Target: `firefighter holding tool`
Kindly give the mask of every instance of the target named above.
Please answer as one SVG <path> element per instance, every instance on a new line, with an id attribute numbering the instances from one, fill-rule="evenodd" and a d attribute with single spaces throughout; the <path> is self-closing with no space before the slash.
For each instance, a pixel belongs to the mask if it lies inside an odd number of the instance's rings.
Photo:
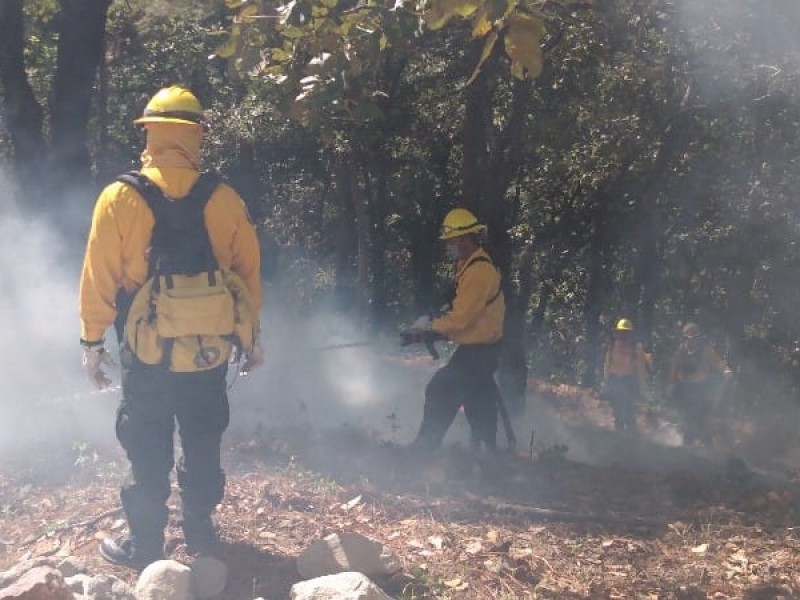
<path id="1" fill-rule="evenodd" d="M 463 208 L 454 208 L 444 218 L 439 238 L 447 245 L 447 254 L 456 264 L 456 291 L 450 310 L 438 318 L 419 317 L 403 335 L 403 343 L 426 343 L 430 346 L 435 339 L 447 339 L 458 345 L 448 363 L 436 372 L 426 387 L 423 421 L 412 447 L 422 450 L 434 450 L 441 446 L 446 433 L 462 406 L 472 432 L 472 445 L 494 451 L 497 447 L 496 437 L 498 414 L 503 408 L 501 395 L 494 378 L 499 359 L 505 309 L 501 274 L 481 244 L 481 235 L 486 229 L 471 212 Z M 514 436 L 508 428 L 510 446 Z"/>

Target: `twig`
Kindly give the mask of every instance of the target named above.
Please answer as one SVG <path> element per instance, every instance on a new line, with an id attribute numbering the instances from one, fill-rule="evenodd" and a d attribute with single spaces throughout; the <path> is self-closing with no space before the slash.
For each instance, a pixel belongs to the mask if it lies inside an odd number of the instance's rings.
<path id="1" fill-rule="evenodd" d="M 56 530 L 56 532 L 64 531 L 69 529 L 84 528 L 93 526 L 103 519 L 108 517 L 115 516 L 123 511 L 122 507 L 117 507 L 119 508 L 110 509 L 91 518 L 84 521 L 66 525 Z"/>
<path id="2" fill-rule="evenodd" d="M 33 539 L 19 545 L 22 548 L 29 546 L 41 540 L 46 537 L 64 532 L 72 529 L 85 528 L 91 527 L 103 519 L 122 513 L 123 509 L 119 506 L 118 508 L 110 509 L 91 518 L 80 522 L 70 523 L 48 531 L 45 533 Z"/>

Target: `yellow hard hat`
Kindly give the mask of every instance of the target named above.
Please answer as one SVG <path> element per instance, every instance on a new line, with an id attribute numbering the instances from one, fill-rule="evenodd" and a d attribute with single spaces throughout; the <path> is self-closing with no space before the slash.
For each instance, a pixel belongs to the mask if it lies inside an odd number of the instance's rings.
<path id="1" fill-rule="evenodd" d="M 445 217 L 441 227 L 439 240 L 447 240 L 471 233 L 478 233 L 485 230 L 486 226 L 480 223 L 475 215 L 468 210 L 461 208 L 454 208 Z"/>
<path id="2" fill-rule="evenodd" d="M 633 325 L 630 320 L 626 318 L 621 318 L 617 323 L 615 329 L 617 331 L 633 331 Z"/>
<path id="3" fill-rule="evenodd" d="M 142 116 L 134 121 L 135 124 L 154 123 L 172 123 L 208 126 L 201 104 L 193 93 L 187 89 L 179 86 L 171 86 L 159 90 L 150 100 L 145 108 Z"/>
<path id="4" fill-rule="evenodd" d="M 700 331 L 698 325 L 690 322 L 684 325 L 682 332 L 683 336 L 689 338 L 697 337 L 700 335 Z"/>

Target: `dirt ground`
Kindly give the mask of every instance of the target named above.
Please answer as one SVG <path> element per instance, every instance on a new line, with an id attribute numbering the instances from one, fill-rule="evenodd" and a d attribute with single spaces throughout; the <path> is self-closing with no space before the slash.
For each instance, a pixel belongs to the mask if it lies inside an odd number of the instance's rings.
<path id="1" fill-rule="evenodd" d="M 400 575 L 377 583 L 396 598 L 516 598 L 771 599 L 800 597 L 800 522 L 798 489 L 790 475 L 757 469 L 731 450 L 721 454 L 654 443 L 650 434 L 659 426 L 642 414 L 639 433 L 622 438 L 611 430 L 608 410 L 591 395 L 540 385 L 536 391 L 550 411 L 574 434 L 615 442 L 622 454 L 676 456 L 674 464 L 664 459 L 661 468 L 637 468 L 634 460 L 602 465 L 574 461 L 565 445 L 533 445 L 522 431 L 516 453 L 492 456 L 457 447 L 447 448 L 430 461 L 348 426 L 321 431 L 309 428 L 258 429 L 251 435 L 228 436 L 224 451 L 229 486 L 217 516 L 223 528 L 221 555 L 232 570 L 224 600 L 288 599 L 290 586 L 299 579 L 293 560 L 310 542 L 335 531 L 356 531 L 382 541 L 397 552 L 405 567 Z M 78 447 L 66 455 L 43 454 L 0 468 L 0 568 L 7 568 L 23 558 L 45 555 L 82 557 L 91 572 L 110 572 L 132 583 L 137 574 L 105 563 L 95 554 L 99 538 L 125 530 L 117 502 L 118 487 L 127 472 L 124 457 L 117 448 Z M 176 558 L 188 561 L 176 523 L 178 506 L 172 498 L 167 550 Z"/>

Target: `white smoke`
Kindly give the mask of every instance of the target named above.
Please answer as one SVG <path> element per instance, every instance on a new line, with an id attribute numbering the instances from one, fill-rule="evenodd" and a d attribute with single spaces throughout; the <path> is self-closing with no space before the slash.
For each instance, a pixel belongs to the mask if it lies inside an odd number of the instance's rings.
<path id="1" fill-rule="evenodd" d="M 69 257 L 75 255 L 75 249 L 67 247 L 59 233 L 21 210 L 20 194 L 11 181 L 0 170 L 0 271 L 4 280 L 4 292 L 0 298 L 0 361 L 2 365 L 0 409 L 0 456 L 9 461 L 28 453 L 33 445 L 45 444 L 54 448 L 70 448 L 73 443 L 91 438 L 113 439 L 113 403 L 108 394 L 94 395 L 82 371 L 77 296 L 79 268 Z"/>

